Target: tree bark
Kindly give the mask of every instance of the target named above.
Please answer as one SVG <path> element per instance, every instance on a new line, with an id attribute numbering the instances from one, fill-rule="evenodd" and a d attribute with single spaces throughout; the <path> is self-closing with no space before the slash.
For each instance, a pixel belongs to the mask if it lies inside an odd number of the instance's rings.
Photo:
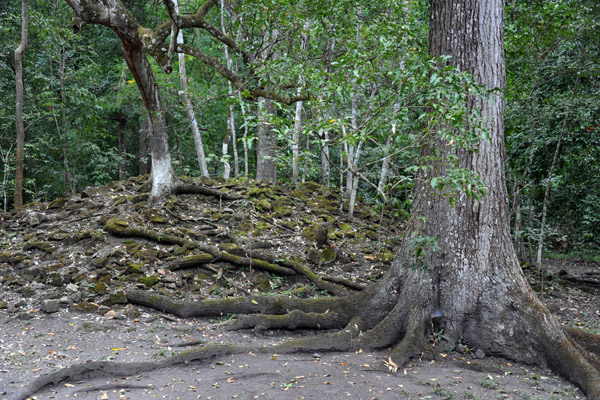
<path id="1" fill-rule="evenodd" d="M 277 137 L 273 132 L 270 121 L 268 121 L 268 115 L 276 115 L 276 111 L 275 106 L 272 100 L 264 98 L 259 98 L 258 103 L 258 110 L 259 116 L 258 121 L 256 150 L 257 154 L 256 180 L 269 180 L 276 183 L 277 165 Z"/>
<path id="2" fill-rule="evenodd" d="M 321 165 L 322 181 L 322 185 L 329 188 L 330 180 L 330 163 L 329 140 L 329 131 L 323 131 L 321 139 Z"/>
<path id="3" fill-rule="evenodd" d="M 183 100 L 193 136 L 195 145 L 198 162 L 202 176 L 209 176 L 200 129 L 193 106 L 192 102 L 188 94 L 189 90 L 187 79 L 185 56 L 185 53 L 178 53 L 178 60 L 180 79 L 182 90 L 180 94 Z M 183 32 L 178 29 L 177 38 L 177 44 L 184 44 Z M 177 17 L 179 17 L 179 0 L 174 0 L 174 10 Z"/>
<path id="4" fill-rule="evenodd" d="M 15 120 L 17 137 L 16 138 L 16 162 L 15 179 L 14 206 L 15 210 L 21 210 L 23 206 L 23 192 L 24 170 L 24 156 L 25 126 L 23 116 L 24 94 L 24 86 L 23 73 L 22 56 L 26 49 L 28 42 L 28 0 L 22 0 L 21 33 L 21 41 L 14 53 L 15 65 L 16 97 L 16 101 Z"/>
<path id="5" fill-rule="evenodd" d="M 150 172 L 149 167 L 148 159 L 147 158 L 149 154 L 149 124 L 147 118 L 143 118 L 145 119 L 140 123 L 139 131 L 138 146 L 138 175 L 145 175 Z"/>
<path id="6" fill-rule="evenodd" d="M 399 275 L 404 282 L 422 273 L 429 287 L 425 291 L 430 315 L 440 315 L 445 336 L 454 341 L 461 339 L 470 346 L 481 349 L 487 354 L 501 355 L 518 361 L 548 365 L 578 384 L 593 398 L 600 397 L 600 374 L 565 334 L 560 325 L 537 298 L 527 283 L 519 265 L 511 240 L 508 213 L 508 199 L 504 172 L 505 158 L 502 97 L 491 90 L 504 88 L 505 78 L 503 23 L 504 3 L 500 0 L 465 0 L 453 2 L 432 0 L 430 11 L 430 52 L 432 56 L 450 55 L 448 62 L 462 71 L 470 72 L 476 81 L 490 91 L 486 98 L 470 98 L 470 109 L 479 111 L 490 139 L 478 142 L 478 152 L 450 148 L 438 142 L 438 148 L 448 156 L 455 153 L 461 167 L 468 168 L 479 174 L 487 187 L 487 196 L 479 200 L 460 194 L 453 208 L 445 197 L 431 191 L 430 179 L 435 176 L 432 169 L 418 177 L 410 224 L 413 229 L 412 249 L 408 239 L 402 250 L 423 268 L 410 268 L 410 258 L 397 258 L 390 276 Z M 425 251 L 421 261 L 414 252 L 418 237 L 436 237 L 440 251 Z M 418 299 L 419 293 L 408 293 L 410 298 Z M 408 292 L 415 290 L 404 286 Z"/>
<path id="7" fill-rule="evenodd" d="M 138 23 L 120 1 L 102 2 L 95 2 L 88 0 L 66 0 L 74 11 L 76 16 L 72 24 L 75 32 L 87 23 L 107 26 L 115 32 L 121 41 L 124 58 L 135 80 L 147 113 L 152 153 L 152 167 L 151 174 L 152 188 L 149 196 L 153 201 L 160 202 L 164 201 L 175 188 L 177 183 L 172 166 L 168 143 L 168 135 L 166 123 L 158 88 L 149 62 L 146 55 L 146 48 L 142 38 L 149 39 L 151 46 L 153 35 L 151 31 L 142 27 Z M 161 58 L 160 54 L 156 53 L 155 57 Z M 170 65 L 166 65 L 164 69 L 169 69 Z"/>

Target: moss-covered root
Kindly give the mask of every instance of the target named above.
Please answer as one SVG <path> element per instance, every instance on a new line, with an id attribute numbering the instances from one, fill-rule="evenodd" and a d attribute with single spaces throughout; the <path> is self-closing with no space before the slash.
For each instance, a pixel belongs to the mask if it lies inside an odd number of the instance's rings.
<path id="1" fill-rule="evenodd" d="M 236 200 L 241 199 L 244 197 L 233 193 L 224 192 L 206 187 L 202 186 L 189 184 L 179 183 L 176 187 L 174 191 L 177 194 L 199 194 L 207 196 L 212 196 L 224 200 Z"/>
<path id="2" fill-rule="evenodd" d="M 174 300 L 169 297 L 152 292 L 134 289 L 126 291 L 127 300 L 131 303 L 149 307 L 184 318 L 206 316 L 219 316 L 225 314 L 264 314 L 281 315 L 286 314 L 291 310 L 298 310 L 309 313 L 324 313 L 329 310 L 338 314 L 347 316 L 353 314 L 352 303 L 340 298 L 326 298 L 308 299 L 290 298 L 282 296 L 269 296 L 241 297 L 195 301 L 186 301 Z"/>
<path id="3" fill-rule="evenodd" d="M 270 315 L 258 314 L 241 316 L 227 324 L 227 330 L 234 330 L 254 328 L 257 331 L 263 331 L 269 329 L 286 329 L 290 330 L 299 329 L 338 329 L 342 328 L 347 324 L 349 319 L 334 312 L 318 313 L 311 312 L 307 313 L 298 310 L 294 310 L 284 315 Z"/>
<path id="4" fill-rule="evenodd" d="M 130 227 L 128 223 L 115 218 L 110 218 L 106 223 L 104 229 L 111 234 L 121 237 L 141 237 L 158 243 L 167 244 L 176 244 L 182 246 L 186 246 L 197 249 L 212 256 L 216 259 L 236 265 L 262 270 L 284 276 L 296 275 L 294 270 L 257 259 L 241 257 L 222 251 L 215 247 L 202 244 L 198 242 L 184 239 L 173 235 L 165 234 L 146 229 Z"/>
<path id="5" fill-rule="evenodd" d="M 334 295 L 342 297 L 348 296 L 349 292 L 345 288 L 334 283 L 328 282 L 305 266 L 300 262 L 287 258 L 275 261 L 275 256 L 271 254 L 257 251 L 248 251 L 245 253 L 254 259 L 259 259 L 269 263 L 273 263 L 276 262 L 280 264 L 284 267 L 292 270 L 296 273 L 305 277 L 318 288 L 326 291 Z M 330 279 L 331 281 L 335 281 L 334 279 Z M 339 280 L 337 283 L 341 283 Z"/>

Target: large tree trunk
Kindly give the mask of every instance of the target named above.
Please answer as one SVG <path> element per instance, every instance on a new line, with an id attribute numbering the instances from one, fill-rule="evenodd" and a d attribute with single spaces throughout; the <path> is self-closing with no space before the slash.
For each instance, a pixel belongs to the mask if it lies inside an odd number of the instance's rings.
<path id="1" fill-rule="evenodd" d="M 548 365 L 580 385 L 592 399 L 600 397 L 600 374 L 576 347 L 557 321 L 539 301 L 527 283 L 518 262 L 509 233 L 508 202 L 504 172 L 505 158 L 503 123 L 503 99 L 491 91 L 488 98 L 470 100 L 470 109 L 479 110 L 490 138 L 479 143 L 477 152 L 450 148 L 441 143 L 438 147 L 449 156 L 451 152 L 457 155 L 461 167 L 468 168 L 480 175 L 487 187 L 487 196 L 479 200 L 460 194 L 453 208 L 447 198 L 431 191 L 431 173 L 421 175 L 417 182 L 410 224 L 414 237 L 407 239 L 393 266 L 388 281 L 397 279 L 399 296 L 406 310 L 420 309 L 425 316 L 439 317 L 445 336 L 454 341 L 461 339 L 470 346 L 483 350 L 487 354 L 501 355 L 518 361 Z M 503 46 L 503 19 L 504 5 L 501 0 L 465 0 L 453 2 L 432 0 L 430 13 L 430 54 L 434 56 L 450 55 L 449 63 L 473 74 L 475 80 L 489 90 L 504 88 L 505 78 Z M 423 317 L 413 311 L 407 315 L 402 325 L 410 327 L 400 345 L 400 350 L 404 350 L 420 340 L 411 338 L 411 333 L 419 337 Z M 420 260 L 415 254 L 415 239 L 421 237 L 435 237 L 440 251 L 426 251 Z M 420 282 L 420 285 L 407 285 L 407 282 Z M 406 355 L 405 350 L 397 353 Z"/>
<path id="2" fill-rule="evenodd" d="M 21 41 L 14 53 L 15 65 L 16 97 L 16 104 L 15 119 L 17 136 L 16 141 L 16 161 L 15 180 L 14 203 L 14 208 L 18 210 L 22 209 L 23 205 L 24 155 L 25 127 L 23 116 L 24 92 L 23 75 L 22 56 L 28 44 L 28 0 L 22 0 L 21 35 Z"/>

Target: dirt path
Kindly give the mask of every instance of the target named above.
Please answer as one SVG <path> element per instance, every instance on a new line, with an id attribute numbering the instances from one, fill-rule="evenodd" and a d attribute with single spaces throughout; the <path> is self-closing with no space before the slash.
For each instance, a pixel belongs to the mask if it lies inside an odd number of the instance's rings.
<path id="1" fill-rule="evenodd" d="M 436 361 L 416 360 L 393 375 L 382 363 L 385 352 L 358 352 L 284 355 L 258 355 L 248 354 L 226 357 L 207 363 L 193 363 L 129 377 L 95 379 L 64 383 L 37 393 L 37 399 L 64 398 L 91 399 L 141 399 L 155 397 L 169 399 L 337 399 L 344 398 L 367 399 L 572 399 L 585 398 L 579 390 L 547 371 L 490 357 L 478 361 L 473 354 L 443 353 Z M 254 332 L 227 332 L 218 321 L 168 319 L 151 312 L 142 313 L 136 318 L 113 318 L 64 311 L 54 314 L 29 313 L 16 316 L 1 312 L 0 317 L 0 366 L 0 397 L 9 399 L 18 389 L 39 375 L 76 363 L 91 360 L 138 361 L 156 359 L 184 349 L 179 344 L 197 341 L 269 345 L 288 338 L 281 333 L 255 337 Z"/>

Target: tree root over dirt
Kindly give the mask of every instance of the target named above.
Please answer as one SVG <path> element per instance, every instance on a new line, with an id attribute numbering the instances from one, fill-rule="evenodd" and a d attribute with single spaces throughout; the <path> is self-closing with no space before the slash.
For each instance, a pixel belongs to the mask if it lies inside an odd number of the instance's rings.
<path id="1" fill-rule="evenodd" d="M 127 376 L 189 362 L 207 362 L 217 357 L 245 353 L 291 353 L 325 351 L 355 351 L 359 349 L 380 349 L 392 346 L 387 367 L 394 372 L 411 358 L 427 350 L 427 330 L 432 322 L 428 298 L 427 274 L 417 269 L 405 268 L 403 274 L 390 273 L 386 278 L 363 291 L 348 297 L 333 297 L 304 299 L 281 296 L 259 296 L 196 301 L 181 301 L 143 290 L 130 290 L 125 293 L 130 303 L 149 307 L 184 318 L 203 316 L 217 316 L 229 313 L 238 315 L 237 319 L 228 323 L 227 329 L 254 329 L 258 331 L 269 329 L 302 329 L 329 330 L 318 335 L 290 340 L 270 347 L 263 347 L 223 345 L 201 345 L 173 355 L 163 360 L 148 362 L 89 362 L 72 366 L 43 376 L 33 382 L 13 399 L 18 400 L 27 398 L 47 386 L 84 377 Z M 542 333 L 537 351 L 544 355 L 548 364 L 581 386 L 591 399 L 598 399 L 600 386 L 597 355 L 600 349 L 600 336 L 580 331 L 574 328 L 558 328 L 557 334 Z M 534 326 L 545 318 L 533 318 L 533 328 L 543 332 L 542 326 Z M 519 356 L 506 352 L 513 358 L 519 360 Z"/>

